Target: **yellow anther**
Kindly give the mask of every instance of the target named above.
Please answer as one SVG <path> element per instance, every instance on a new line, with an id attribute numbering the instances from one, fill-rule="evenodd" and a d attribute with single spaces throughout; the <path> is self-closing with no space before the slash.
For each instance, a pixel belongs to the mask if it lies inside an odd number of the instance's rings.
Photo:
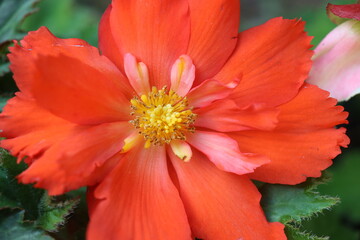
<path id="1" fill-rule="evenodd" d="M 138 101 L 134 100 L 136 99 L 131 99 L 130 101 L 132 105 L 137 105 Z"/>
<path id="2" fill-rule="evenodd" d="M 147 96 L 146 95 L 142 95 L 141 98 L 141 99 L 145 104 L 147 101 Z"/>
<path id="3" fill-rule="evenodd" d="M 141 95 L 140 98 L 134 97 L 131 101 L 133 112 L 131 113 L 134 119 L 130 121 L 144 138 L 146 142 L 144 147 L 147 148 L 153 145 L 160 145 L 171 142 L 173 140 L 185 140 L 187 132 L 194 132 L 194 127 L 191 125 L 194 123 L 196 115 L 192 113 L 191 109 L 188 105 L 186 97 L 181 97 L 171 90 L 167 93 L 166 86 L 160 90 L 153 86 L 152 89 L 147 95 Z"/>

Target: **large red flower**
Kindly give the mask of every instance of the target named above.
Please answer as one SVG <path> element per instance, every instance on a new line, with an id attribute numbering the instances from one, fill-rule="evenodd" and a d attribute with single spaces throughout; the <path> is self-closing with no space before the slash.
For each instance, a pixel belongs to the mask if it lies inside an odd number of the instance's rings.
<path id="1" fill-rule="evenodd" d="M 340 147 L 349 144 L 344 129 L 333 127 L 346 122 L 347 115 L 325 91 L 304 82 L 311 66 L 310 38 L 304 32 L 304 22 L 297 20 L 273 19 L 262 25 L 238 34 L 239 0 L 113 0 L 100 22 L 100 51 L 80 39 L 57 39 L 45 27 L 30 33 L 12 48 L 9 56 L 14 77 L 20 91 L 6 106 L 0 120 L 1 136 L 6 138 L 0 145 L 28 163 L 30 167 L 18 177 L 19 181 L 47 189 L 52 196 L 83 186 L 91 186 L 88 196 L 90 220 L 86 237 L 91 240 L 106 239 L 142 240 L 153 239 L 185 240 L 194 237 L 209 240 L 233 240 L 286 239 L 281 223 L 268 223 L 259 205 L 260 195 L 250 178 L 272 183 L 297 184 L 309 177 L 318 177 L 340 151 Z"/>

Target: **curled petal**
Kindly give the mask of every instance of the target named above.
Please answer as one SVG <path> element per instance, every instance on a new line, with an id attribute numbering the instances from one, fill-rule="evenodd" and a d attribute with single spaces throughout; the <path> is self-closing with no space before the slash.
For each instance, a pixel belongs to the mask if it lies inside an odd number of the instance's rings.
<path id="1" fill-rule="evenodd" d="M 315 50 L 314 62 L 307 82 L 318 86 L 321 88 L 330 92 L 330 96 L 335 98 L 339 101 L 347 100 L 360 92 L 360 67 L 360 22 L 356 20 L 351 20 L 343 23 L 330 32 L 322 41 Z"/>
<path id="2" fill-rule="evenodd" d="M 201 131 L 197 130 L 193 135 L 189 135 L 186 141 L 202 152 L 220 169 L 226 171 L 235 173 L 240 175 L 252 172 L 259 166 L 269 162 L 269 160 L 265 157 L 260 155 L 249 153 L 244 153 L 240 152 L 237 142 L 226 135 L 221 133 L 209 132 Z"/>
<path id="3" fill-rule="evenodd" d="M 279 110 L 273 108 L 267 109 L 262 108 L 258 109 L 253 106 L 245 108 L 240 108 L 234 101 L 226 99 L 222 99 L 224 100 L 219 100 L 213 103 L 208 106 L 194 110 L 194 113 L 198 115 L 194 124 L 196 126 L 204 127 L 218 131 L 223 132 L 229 132 L 246 130 L 253 129 L 271 130 L 271 129 L 275 128 L 278 121 L 277 118 Z"/>
<path id="4" fill-rule="evenodd" d="M 186 55 L 182 55 L 179 59 L 177 59 L 172 67 L 171 72 L 171 89 L 175 92 L 180 96 L 185 96 L 189 91 L 193 84 L 193 82 L 195 78 L 195 67 L 190 57 Z"/>
<path id="5" fill-rule="evenodd" d="M 147 94 L 149 91 L 150 93 L 149 75 L 147 67 L 143 62 L 137 62 L 135 57 L 131 54 L 127 53 L 124 58 L 124 68 L 129 81 L 131 85 L 137 93 L 138 95 Z"/>
<path id="6" fill-rule="evenodd" d="M 190 161 L 190 160 L 192 156 L 192 151 L 190 146 L 184 141 L 177 140 L 173 140 L 170 144 L 171 149 L 175 155 L 181 159 L 186 162 Z"/>
<path id="7" fill-rule="evenodd" d="M 199 108 L 204 107 L 219 99 L 223 99 L 229 96 L 239 83 L 239 80 L 235 80 L 228 83 L 229 84 L 224 84 L 218 81 L 209 79 L 211 80 L 209 80 L 203 81 L 201 84 L 194 88 L 190 91 L 187 97 L 190 105 L 196 108 Z"/>
<path id="8" fill-rule="evenodd" d="M 136 131 L 133 131 L 129 136 L 125 138 L 124 143 L 124 145 L 121 151 L 123 153 L 125 153 L 129 151 L 135 147 L 139 144 L 143 142 L 141 141 L 143 137 Z"/>

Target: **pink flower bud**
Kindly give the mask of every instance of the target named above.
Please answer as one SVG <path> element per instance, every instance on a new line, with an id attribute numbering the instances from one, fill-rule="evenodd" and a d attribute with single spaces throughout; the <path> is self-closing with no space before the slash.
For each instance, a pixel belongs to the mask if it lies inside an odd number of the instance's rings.
<path id="1" fill-rule="evenodd" d="M 360 92 L 360 21 L 354 20 L 350 20 L 343 23 L 330 32 L 315 49 L 315 54 L 313 58 L 313 67 L 311 71 L 307 82 L 314 84 L 325 90 L 329 91 L 331 96 L 335 98 L 339 101 L 347 100 L 353 96 Z"/>

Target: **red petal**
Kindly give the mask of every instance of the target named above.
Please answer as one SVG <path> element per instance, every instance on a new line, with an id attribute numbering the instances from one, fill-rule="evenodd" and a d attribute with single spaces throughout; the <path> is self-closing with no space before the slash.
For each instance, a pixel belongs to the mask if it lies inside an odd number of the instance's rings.
<path id="1" fill-rule="evenodd" d="M 185 207 L 193 234 L 198 238 L 209 240 L 227 240 L 231 239 L 262 240 L 285 240 L 286 238 L 283 230 L 284 226 L 279 223 L 268 223 L 262 210 L 259 203 L 260 195 L 256 188 L 246 176 L 240 176 L 218 170 L 202 155 L 198 152 L 194 150 L 194 154 L 190 162 L 184 162 L 171 154 L 171 159 L 178 177 L 180 193 L 182 199 Z"/>
<path id="2" fill-rule="evenodd" d="M 0 136 L 8 139 L 1 141 L 1 147 L 2 147 L 10 151 L 12 155 L 17 156 L 20 162 L 25 156 L 31 157 L 24 160 L 29 164 L 35 156 L 40 155 L 51 146 L 70 134 L 75 130 L 76 125 L 53 115 L 47 111 L 37 106 L 35 101 L 30 99 L 26 99 L 21 93 L 17 93 L 18 96 L 11 99 L 4 108 L 2 113 L 0 115 Z"/>
<path id="3" fill-rule="evenodd" d="M 198 115 L 194 124 L 197 126 L 203 127 L 223 132 L 228 132 L 245 130 L 254 129 L 269 130 L 274 129 L 277 123 L 278 109 L 262 109 L 258 110 L 253 107 L 246 108 L 242 109 L 237 106 L 232 100 L 219 100 L 206 107 L 194 110 L 194 113 Z"/>
<path id="4" fill-rule="evenodd" d="M 151 85 L 161 88 L 165 85 L 170 86 L 170 74 L 171 66 L 179 56 L 185 53 L 188 45 L 190 28 L 189 9 L 188 2 L 185 0 L 172 1 L 174 0 L 156 0 L 148 1 L 136 0 L 132 1 L 126 0 L 112 0 L 112 8 L 110 16 L 110 26 L 114 39 L 122 54 L 129 53 L 133 55 L 140 61 L 145 63 L 149 69 L 150 79 Z"/>
<path id="5" fill-rule="evenodd" d="M 88 240 L 109 239 L 130 239 L 134 240 L 155 239 L 161 239 L 182 240 L 191 239 L 191 234 L 185 211 L 177 190 L 173 184 L 168 174 L 166 159 L 166 155 L 164 147 L 152 147 L 148 149 L 136 149 L 128 153 L 125 157 L 112 172 L 95 190 L 93 196 L 89 196 L 91 212 L 87 236 Z"/>
<path id="6" fill-rule="evenodd" d="M 195 84 L 198 84 L 204 80 L 214 76 L 221 68 L 234 50 L 237 40 L 240 16 L 240 1 L 236 0 L 190 0 L 191 29 L 189 46 L 187 54 L 192 58 L 196 67 L 196 80 Z"/>
<path id="7" fill-rule="evenodd" d="M 344 124 L 348 123 L 346 119 L 349 113 L 345 112 L 343 106 L 336 106 L 337 100 L 333 98 L 329 98 L 329 93 L 314 85 L 309 84 L 305 84 L 297 96 L 289 102 L 279 107 L 280 111 L 279 120 L 280 124 L 278 125 L 277 130 L 284 130 L 295 129 L 300 132 L 333 127 L 340 124 Z"/>
<path id="8" fill-rule="evenodd" d="M 295 96 L 308 75 L 311 65 L 312 50 L 309 50 L 311 37 L 308 37 L 304 31 L 304 22 L 297 20 L 285 20 L 281 18 L 275 18 L 262 25 L 250 29 L 240 33 L 236 50 L 222 69 L 214 78 L 222 81 L 226 83 L 237 77 L 242 76 L 240 84 L 234 91 L 232 95 L 238 105 L 244 107 L 256 104 L 271 107 L 287 102 Z"/>
<path id="9" fill-rule="evenodd" d="M 252 172 L 259 166 L 269 162 L 269 161 L 266 157 L 256 154 L 252 154 L 244 153 L 240 152 L 237 142 L 226 135 L 221 133 L 199 131 L 199 129 L 196 133 L 187 137 L 187 142 L 202 152 L 220 169 L 226 171 L 235 173 L 240 175 Z"/>
<path id="10" fill-rule="evenodd" d="M 133 91 L 119 70 L 105 57 L 99 55 L 97 49 L 78 39 L 69 39 L 65 40 L 56 38 L 45 28 L 40 28 L 38 31 L 29 33 L 21 43 L 22 47 L 17 44 L 10 49 L 12 53 L 8 55 L 11 62 L 10 68 L 14 73 L 15 81 L 23 93 L 34 98 L 40 106 L 65 119 L 80 124 L 94 124 L 129 119 L 129 101 Z"/>
<path id="11" fill-rule="evenodd" d="M 120 50 L 118 45 L 113 34 L 110 24 L 110 15 L 112 8 L 111 4 L 110 4 L 104 13 L 101 19 L 99 26 L 99 49 L 101 50 L 102 54 L 109 58 L 124 74 L 124 57 Z"/>
<path id="12" fill-rule="evenodd" d="M 98 179 L 97 174 L 104 175 L 97 168 L 103 166 L 109 159 L 113 165 L 112 157 L 121 151 L 124 144 L 124 139 L 129 135 L 132 130 L 127 122 L 114 123 L 104 124 L 92 127 L 86 127 L 78 126 L 74 131 L 59 142 L 52 145 L 44 154 L 37 158 L 32 165 L 17 178 L 23 183 L 32 183 L 36 182 L 35 187 L 44 188 L 48 190 L 50 195 L 54 195 L 61 194 L 67 191 L 83 186 L 95 184 Z M 106 170 L 109 167 L 105 166 Z"/>
<path id="13" fill-rule="evenodd" d="M 245 131 L 230 135 L 237 140 L 241 149 L 250 152 L 254 152 L 266 155 L 271 159 L 270 163 L 257 168 L 251 177 L 258 180 L 272 183 L 291 184 L 296 184 L 304 181 L 308 177 L 320 177 L 321 171 L 333 164 L 331 160 L 340 153 L 340 146 L 345 147 L 349 141 L 343 128 L 337 129 L 333 128 L 336 124 L 346 123 L 347 113 L 343 112 L 343 108 L 339 106 L 335 106 L 336 100 L 328 97 L 328 93 L 312 85 L 306 85 L 301 90 L 296 98 L 280 107 L 279 126 L 272 131 Z"/>
<path id="14" fill-rule="evenodd" d="M 338 5 L 334 5 L 329 3 L 327 6 L 327 11 L 329 11 L 333 14 L 339 17 L 344 18 L 351 19 L 360 20 L 360 4 L 356 4 Z"/>

